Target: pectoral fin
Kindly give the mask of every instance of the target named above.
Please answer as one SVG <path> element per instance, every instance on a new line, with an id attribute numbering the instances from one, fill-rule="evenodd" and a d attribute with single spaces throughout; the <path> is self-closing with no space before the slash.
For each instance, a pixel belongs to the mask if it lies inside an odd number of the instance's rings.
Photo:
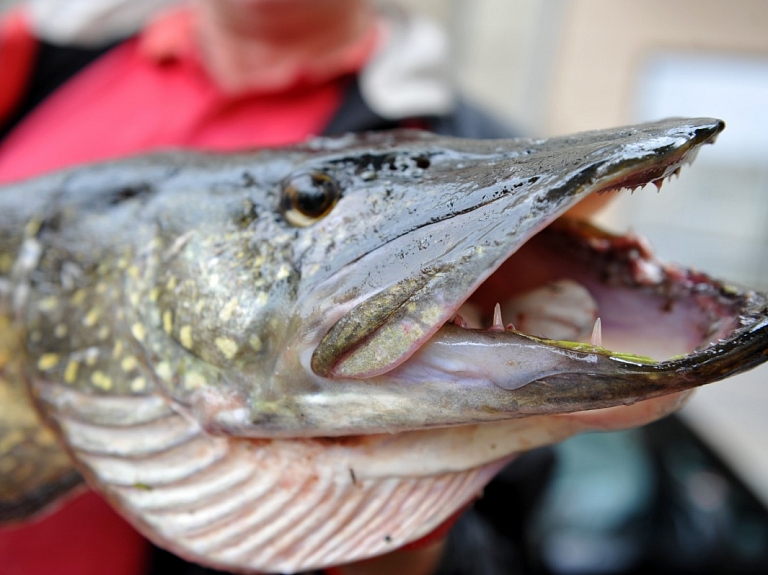
<path id="1" fill-rule="evenodd" d="M 44 425 L 31 403 L 21 377 L 20 363 L 21 351 L 19 333 L 7 317 L 0 315 L 0 524 L 24 519 L 41 511 L 82 482 L 81 478 L 72 465 L 68 455 L 60 446 L 52 430 Z"/>

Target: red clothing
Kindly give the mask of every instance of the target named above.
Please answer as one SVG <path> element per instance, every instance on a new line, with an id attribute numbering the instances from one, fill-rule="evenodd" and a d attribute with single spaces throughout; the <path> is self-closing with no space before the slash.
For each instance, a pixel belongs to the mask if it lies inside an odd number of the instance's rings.
<path id="1" fill-rule="evenodd" d="M 22 98 L 27 85 L 28 73 L 33 63 L 35 52 L 36 42 L 29 32 L 24 16 L 18 11 L 9 14 L 0 24 L 0 70 L 3 79 L 0 85 L 0 122 L 12 113 L 18 101 Z"/>
<path id="2" fill-rule="evenodd" d="M 137 575 L 145 572 L 150 550 L 148 543 L 136 530 L 123 519 L 98 495 L 90 491 L 66 503 L 53 513 L 37 521 L 14 528 L 0 528 L 0 574 L 5 575 Z"/>

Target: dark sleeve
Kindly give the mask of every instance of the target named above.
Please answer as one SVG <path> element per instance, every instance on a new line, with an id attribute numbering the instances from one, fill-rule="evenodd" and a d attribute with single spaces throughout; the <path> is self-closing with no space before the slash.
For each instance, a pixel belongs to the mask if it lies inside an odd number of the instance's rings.
<path id="1" fill-rule="evenodd" d="M 509 138 L 519 136 L 518 132 L 504 122 L 479 108 L 469 103 L 464 99 L 460 97 L 453 112 L 447 115 L 434 117 L 429 122 L 429 130 L 439 134 L 478 139 L 494 139 Z"/>
<path id="2" fill-rule="evenodd" d="M 376 131 L 394 129 L 402 126 L 399 121 L 386 119 L 372 110 L 364 100 L 356 77 L 350 76 L 346 81 L 347 83 L 342 101 L 340 105 L 324 129 L 322 135 L 327 136 L 335 136 L 353 132 Z"/>
<path id="3" fill-rule="evenodd" d="M 520 134 L 501 121 L 459 97 L 455 108 L 451 113 L 444 115 L 427 115 L 420 117 L 408 117 L 397 119 L 388 119 L 379 115 L 368 106 L 362 95 L 356 78 L 350 76 L 344 96 L 341 104 L 323 131 L 323 135 L 328 136 L 339 135 L 350 132 L 376 131 L 407 127 L 425 129 L 439 134 L 478 139 L 509 138 Z"/>

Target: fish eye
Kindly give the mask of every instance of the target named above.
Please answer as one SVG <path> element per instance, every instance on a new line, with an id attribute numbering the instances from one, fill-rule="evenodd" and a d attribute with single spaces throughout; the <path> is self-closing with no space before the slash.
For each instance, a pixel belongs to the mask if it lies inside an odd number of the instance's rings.
<path id="1" fill-rule="evenodd" d="M 283 181 L 280 206 L 283 216 L 288 223 L 296 227 L 307 227 L 327 215 L 336 204 L 340 196 L 340 189 L 335 180 L 327 174 L 320 172 L 307 172 L 294 175 Z"/>

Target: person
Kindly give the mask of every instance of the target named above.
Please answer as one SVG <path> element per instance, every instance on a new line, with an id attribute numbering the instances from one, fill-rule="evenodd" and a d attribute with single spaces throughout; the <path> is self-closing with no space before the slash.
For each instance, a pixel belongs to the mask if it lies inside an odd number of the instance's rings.
<path id="1" fill-rule="evenodd" d="M 47 2 L 40 0 L 6 15 L 0 26 L 0 183 L 12 182 L 65 167 L 173 147 L 223 151 L 286 145 L 317 135 L 408 127 L 473 138 L 508 137 L 512 131 L 460 98 L 450 81 L 447 38 L 430 22 L 394 9 L 383 12 L 366 0 L 192 0 L 152 16 L 137 33 L 104 25 L 105 18 L 92 17 L 78 24 L 67 20 L 68 32 L 62 34 L 53 12 L 45 12 Z M 155 573 L 207 573 L 212 571 L 184 563 L 166 553 L 154 549 L 92 492 L 77 498 L 32 526 L 0 530 L 0 564 L 27 574 L 62 573 L 109 573 L 133 575 L 149 570 Z M 415 546 L 364 563 L 328 570 L 343 575 L 398 572 L 407 575 L 510 572 L 517 564 L 508 547 L 510 526 L 523 522 L 552 465 L 551 453 L 536 451 L 505 470 L 487 491 L 503 499 L 514 493 L 513 518 L 500 525 L 488 499 L 464 515 L 445 543 L 449 525 Z M 579 424 L 590 427 L 616 428 L 643 423 L 675 408 L 679 398 L 649 401 L 638 406 L 570 416 Z M 95 21 L 110 33 L 99 34 Z M 90 45 L 72 44 L 88 38 Z"/>

